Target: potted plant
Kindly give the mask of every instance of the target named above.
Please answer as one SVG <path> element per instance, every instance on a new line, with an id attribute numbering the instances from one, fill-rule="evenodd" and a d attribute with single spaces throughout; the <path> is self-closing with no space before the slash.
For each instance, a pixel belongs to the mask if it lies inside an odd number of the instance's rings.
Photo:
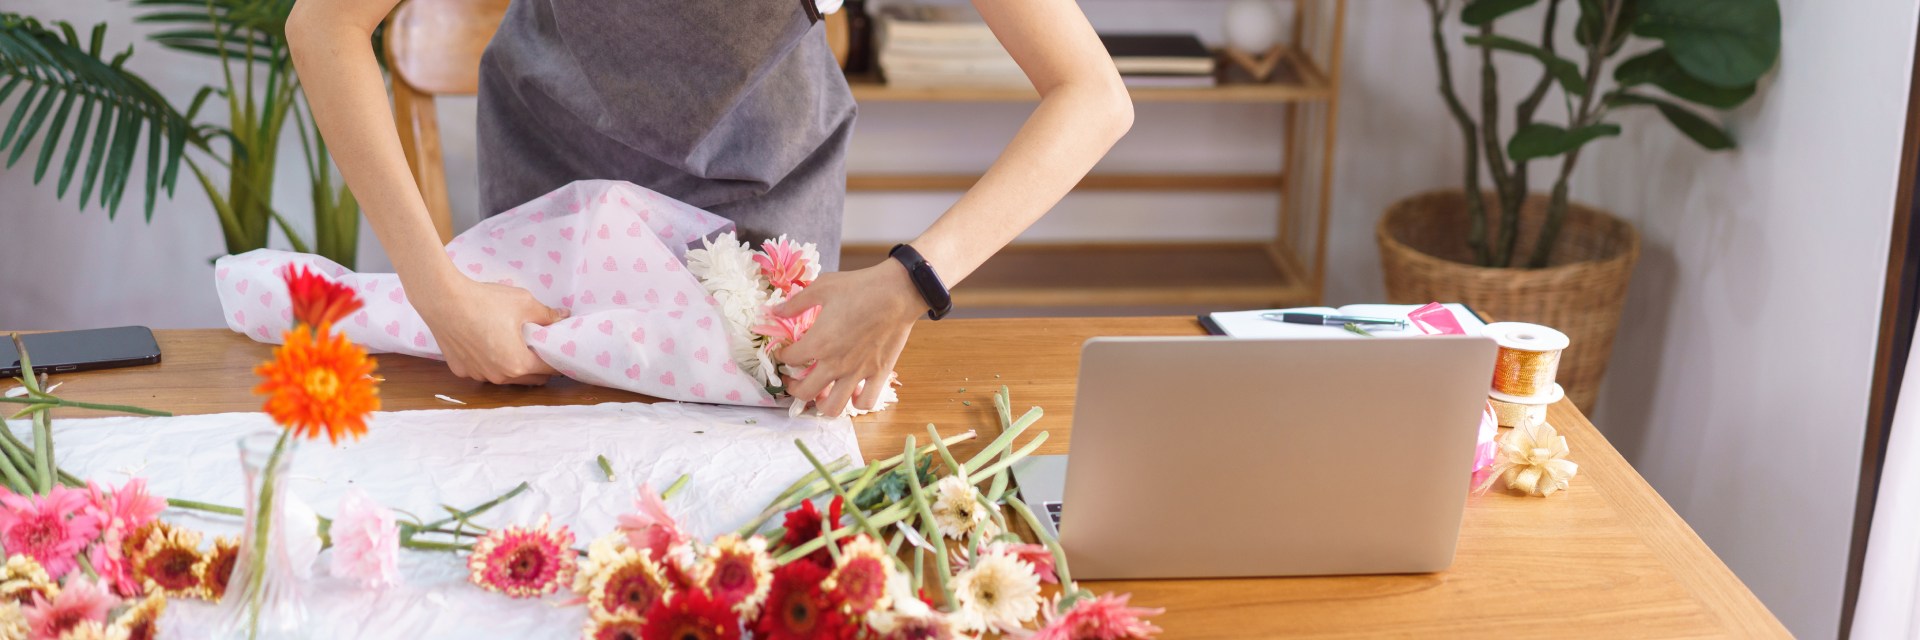
<path id="1" fill-rule="evenodd" d="M 1446 24 L 1455 14 L 1452 0 L 1427 0 L 1442 99 L 1466 140 L 1462 188 L 1415 195 L 1390 206 L 1376 228 L 1389 298 L 1396 302 L 1461 301 L 1497 319 L 1545 324 L 1569 334 L 1573 344 L 1562 356 L 1558 379 L 1577 405 L 1590 410 L 1606 365 L 1639 246 L 1638 233 L 1614 215 L 1569 201 L 1569 179 L 1586 144 L 1621 133 L 1608 116 L 1628 109 L 1655 109 L 1684 135 L 1710 150 L 1732 149 L 1735 141 L 1718 125 L 1686 104 L 1729 110 L 1753 96 L 1757 81 L 1775 65 L 1781 40 L 1778 0 L 1465 0 L 1456 14 L 1469 32 L 1462 43 L 1479 58 L 1481 82 L 1477 116 L 1455 89 Z M 1494 59 L 1509 53 L 1537 60 L 1544 68 L 1505 122 Z M 1537 45 L 1497 33 L 1496 21 L 1516 10 L 1545 3 Z M 1532 161 L 1559 158 L 1550 192 L 1534 192 L 1529 171 Z M 1565 106 L 1564 120 L 1554 124 L 1538 118 L 1554 92 Z M 1580 51 L 1564 56 L 1557 49 L 1558 35 L 1568 22 Z"/>
<path id="2" fill-rule="evenodd" d="M 230 254 L 267 246 L 271 230 L 277 226 L 295 251 L 317 253 L 349 267 L 354 266 L 359 224 L 359 205 L 335 172 L 317 128 L 303 110 L 299 84 L 285 43 L 284 26 L 293 0 L 136 0 L 137 20 L 167 27 L 148 35 L 156 44 L 218 62 L 219 85 L 201 88 L 186 109 L 177 109 L 140 77 L 123 67 L 133 48 L 115 54 L 102 49 L 105 24 L 96 25 L 86 39 L 65 21 L 47 25 L 27 16 L 0 11 L 0 105 L 17 96 L 10 113 L 0 112 L 0 151 L 8 168 L 23 160 L 31 161 L 35 183 L 54 176 L 59 198 L 77 185 L 79 206 L 84 210 L 92 199 L 114 216 L 132 175 L 145 171 L 145 215 L 149 220 L 161 191 L 171 196 L 183 163 L 212 201 Z M 272 205 L 277 154 L 289 124 L 300 141 L 313 211 L 313 244 L 309 244 Z M 226 122 L 202 123 L 197 118 L 210 99 L 225 104 Z M 23 153 L 38 140 L 38 153 Z M 135 151 L 144 140 L 145 153 Z"/>

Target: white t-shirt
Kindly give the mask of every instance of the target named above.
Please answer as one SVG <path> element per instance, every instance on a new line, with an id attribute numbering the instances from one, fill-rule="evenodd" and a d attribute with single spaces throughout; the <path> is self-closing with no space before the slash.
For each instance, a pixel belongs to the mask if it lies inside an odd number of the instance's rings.
<path id="1" fill-rule="evenodd" d="M 844 0 L 815 0 L 816 7 L 820 14 L 824 16 L 838 11 L 843 6 Z"/>

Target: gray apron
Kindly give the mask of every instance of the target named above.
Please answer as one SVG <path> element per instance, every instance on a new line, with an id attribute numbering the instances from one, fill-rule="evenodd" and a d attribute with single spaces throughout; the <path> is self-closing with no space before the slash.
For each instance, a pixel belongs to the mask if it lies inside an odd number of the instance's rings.
<path id="1" fill-rule="evenodd" d="M 837 268 L 845 193 L 844 158 L 855 115 L 853 99 L 817 21 L 799 0 L 513 0 L 481 62 L 477 119 L 481 207 L 490 216 L 579 179 L 619 179 L 639 184 L 734 221 L 745 240 L 757 241 L 782 234 L 818 244 L 826 269 Z"/>

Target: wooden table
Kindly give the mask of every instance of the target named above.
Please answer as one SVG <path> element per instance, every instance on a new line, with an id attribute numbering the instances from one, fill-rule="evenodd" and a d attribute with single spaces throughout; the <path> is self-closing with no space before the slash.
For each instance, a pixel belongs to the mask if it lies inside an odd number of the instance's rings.
<path id="1" fill-rule="evenodd" d="M 1570 403 L 1553 405 L 1548 418 L 1568 439 L 1581 471 L 1570 489 L 1545 500 L 1493 492 L 1468 500 L 1456 564 L 1447 572 L 1425 575 L 1087 583 L 1098 591 L 1132 592 L 1135 604 L 1168 609 L 1157 621 L 1170 637 L 1377 636 L 1382 635 L 1508 637 L 1788 637 L 1789 633 Z M 1040 452 L 1059 453 L 1068 450 L 1080 344 L 1095 335 L 1188 335 L 1201 333 L 1195 321 L 1183 318 L 960 320 L 920 323 L 898 367 L 903 384 L 899 408 L 856 420 L 862 449 L 869 457 L 896 454 L 906 433 L 922 434 L 930 422 L 947 435 L 977 428 L 983 437 L 958 448 L 968 453 L 997 434 L 989 393 L 1001 383 L 1011 387 L 1016 412 L 1037 404 L 1048 412 L 1036 429 L 1053 433 Z M 61 375 L 61 395 L 78 400 L 135 404 L 182 414 L 258 410 L 250 368 L 268 356 L 270 348 L 225 330 L 158 331 L 165 362 L 157 366 Z M 648 400 L 642 396 L 560 380 L 541 388 L 495 387 L 454 378 L 437 362 L 392 355 L 380 357 L 384 409 L 450 409 L 435 393 L 464 400 L 469 408 Z"/>

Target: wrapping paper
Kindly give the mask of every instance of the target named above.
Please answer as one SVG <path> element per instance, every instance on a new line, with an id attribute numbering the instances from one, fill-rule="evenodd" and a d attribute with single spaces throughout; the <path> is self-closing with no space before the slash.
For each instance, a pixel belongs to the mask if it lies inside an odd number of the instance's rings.
<path id="1" fill-rule="evenodd" d="M 645 188 L 619 181 L 579 181 L 481 222 L 446 245 L 447 254 L 461 272 L 476 280 L 524 288 L 549 307 L 570 309 L 572 318 L 549 326 L 527 324 L 522 331 L 529 347 L 550 366 L 572 379 L 671 400 L 772 407 L 777 401 L 735 363 L 718 305 L 684 266 L 687 245 L 731 227 L 731 222 Z M 291 265 L 305 266 L 357 290 L 367 306 L 336 327 L 367 349 L 439 359 L 442 355 L 430 330 L 411 305 L 396 274 L 358 274 L 320 256 L 262 249 L 217 260 L 215 282 L 228 327 L 260 341 L 278 344 L 292 320 L 281 271 Z"/>
<path id="2" fill-rule="evenodd" d="M 619 513 L 632 511 L 640 482 L 661 490 L 685 472 L 692 478 L 667 506 L 696 535 L 707 538 L 741 527 L 810 466 L 791 441 L 799 437 L 824 461 L 843 456 L 862 466 L 852 424 L 845 419 L 789 418 L 784 411 L 671 403 L 375 413 L 366 438 L 334 448 L 322 442 L 301 444 L 288 475 L 291 493 L 322 515 L 333 515 L 347 490 L 356 487 L 384 506 L 430 519 L 443 514 L 440 504 L 474 507 L 526 481 L 532 488 L 477 519 L 482 526 L 529 523 L 545 512 L 574 529 L 579 546 L 614 529 Z M 313 638 L 579 638 L 585 609 L 556 606 L 570 595 L 519 601 L 467 584 L 463 558 L 450 553 L 401 550 L 401 585 L 372 591 L 328 574 L 330 551 L 322 552 L 305 587 Z M 81 476 L 118 486 L 132 473 L 147 478 L 154 494 L 238 506 L 244 501 L 237 440 L 250 431 L 275 428 L 264 413 L 232 413 L 164 418 L 70 419 L 53 423 L 62 467 Z M 173 600 L 162 620 L 165 638 L 193 639 L 211 637 L 214 606 L 197 601 Z M 162 518 L 214 535 L 238 535 L 240 519 L 170 509 Z M 617 481 L 608 482 L 594 459 L 603 453 L 613 466 Z M 22 437 L 31 437 L 26 420 L 7 423 Z"/>

